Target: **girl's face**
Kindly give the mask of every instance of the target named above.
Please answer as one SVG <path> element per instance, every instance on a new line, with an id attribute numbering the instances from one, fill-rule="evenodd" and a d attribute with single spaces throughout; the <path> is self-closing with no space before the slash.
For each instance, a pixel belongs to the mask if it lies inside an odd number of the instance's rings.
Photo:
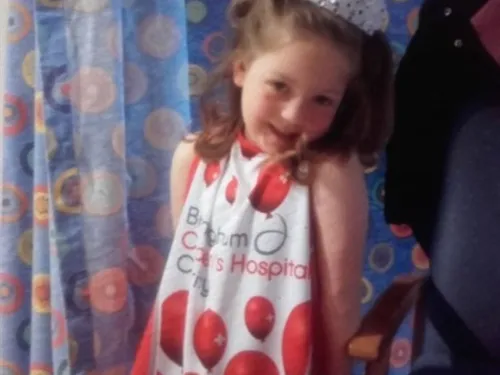
<path id="1" fill-rule="evenodd" d="M 293 148 L 300 136 L 305 136 L 308 141 L 316 140 L 326 133 L 333 120 L 349 82 L 351 69 L 348 58 L 330 42 L 317 36 L 306 39 L 293 40 L 272 51 L 261 53 L 248 63 L 241 61 L 234 63 L 233 82 L 242 89 L 241 106 L 242 115 L 245 126 L 245 135 L 265 152 L 269 154 L 276 154 Z"/>

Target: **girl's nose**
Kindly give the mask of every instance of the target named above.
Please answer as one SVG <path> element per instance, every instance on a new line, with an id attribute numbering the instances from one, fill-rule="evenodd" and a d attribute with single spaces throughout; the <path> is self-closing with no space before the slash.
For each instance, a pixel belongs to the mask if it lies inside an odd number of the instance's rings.
<path id="1" fill-rule="evenodd" d="M 285 103 L 282 108 L 281 115 L 282 118 L 287 125 L 292 127 L 298 131 L 300 127 L 304 120 L 304 117 L 306 110 L 305 106 L 303 102 L 299 100 L 293 100 Z"/>

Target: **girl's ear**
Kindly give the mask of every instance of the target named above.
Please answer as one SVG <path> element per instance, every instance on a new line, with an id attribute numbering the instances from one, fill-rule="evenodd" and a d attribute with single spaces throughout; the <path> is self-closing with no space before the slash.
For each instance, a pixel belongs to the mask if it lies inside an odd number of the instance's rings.
<path id="1" fill-rule="evenodd" d="M 239 59 L 233 62 L 232 67 L 233 82 L 237 87 L 242 88 L 246 75 L 246 66 L 243 60 Z"/>

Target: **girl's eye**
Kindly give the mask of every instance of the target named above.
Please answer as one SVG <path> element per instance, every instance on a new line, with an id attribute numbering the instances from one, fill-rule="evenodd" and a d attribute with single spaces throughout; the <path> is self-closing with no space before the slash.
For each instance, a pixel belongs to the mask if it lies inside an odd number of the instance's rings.
<path id="1" fill-rule="evenodd" d="M 284 82 L 278 81 L 270 81 L 269 84 L 272 88 L 275 91 L 280 92 L 284 91 L 287 87 L 287 86 Z"/>
<path id="2" fill-rule="evenodd" d="M 319 96 L 316 98 L 316 102 L 320 105 L 325 106 L 332 106 L 334 103 L 332 99 L 328 97 L 324 96 Z"/>

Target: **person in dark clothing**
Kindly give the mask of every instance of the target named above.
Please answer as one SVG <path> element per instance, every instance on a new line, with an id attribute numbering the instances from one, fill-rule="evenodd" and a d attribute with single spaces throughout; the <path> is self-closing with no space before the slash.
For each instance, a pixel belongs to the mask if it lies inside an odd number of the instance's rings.
<path id="1" fill-rule="evenodd" d="M 392 224 L 407 224 L 412 228 L 416 238 L 431 260 L 430 280 L 424 292 L 426 319 L 423 349 L 413 368 L 413 375 L 500 374 L 500 296 L 496 291 L 500 284 L 500 183 L 500 0 L 428 0 L 422 5 L 418 29 L 400 63 L 395 82 L 395 129 L 387 148 L 387 166 L 385 190 L 385 219 Z"/>

